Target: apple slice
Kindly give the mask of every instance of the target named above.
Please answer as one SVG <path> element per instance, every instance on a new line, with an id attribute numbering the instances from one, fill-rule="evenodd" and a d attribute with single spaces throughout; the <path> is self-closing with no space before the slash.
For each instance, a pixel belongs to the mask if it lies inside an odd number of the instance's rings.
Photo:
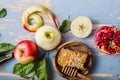
<path id="1" fill-rule="evenodd" d="M 46 50 L 50 50 L 55 48 L 61 41 L 61 35 L 57 28 L 49 26 L 45 26 L 47 25 L 41 27 L 36 31 L 35 36 L 36 43 L 38 44 L 38 47 L 39 45 L 42 49 Z"/>
<path id="2" fill-rule="evenodd" d="M 92 29 L 92 23 L 90 19 L 88 17 L 84 16 L 79 16 L 72 21 L 70 27 L 71 25 L 70 29 L 71 27 L 71 31 L 73 35 L 79 38 L 85 38 L 91 33 Z"/>
<path id="3" fill-rule="evenodd" d="M 57 28 L 57 21 L 55 16 L 52 12 L 52 11 L 45 7 L 44 6 L 36 5 L 37 6 L 32 6 L 25 10 L 22 16 L 21 20 L 23 27 L 27 30 L 31 32 L 34 32 L 43 25 L 43 20 L 42 17 L 37 13 L 41 13 L 48 14 L 54 23 Z M 34 20 L 35 23 L 33 25 L 29 23 L 32 21 L 30 20 Z"/>

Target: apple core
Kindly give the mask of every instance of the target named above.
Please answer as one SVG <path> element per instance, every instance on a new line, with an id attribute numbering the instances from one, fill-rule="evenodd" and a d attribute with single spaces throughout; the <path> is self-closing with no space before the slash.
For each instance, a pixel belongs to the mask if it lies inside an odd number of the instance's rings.
<path id="1" fill-rule="evenodd" d="M 53 33 L 48 31 L 49 32 L 45 32 L 44 34 L 47 39 L 52 39 L 53 37 Z"/>

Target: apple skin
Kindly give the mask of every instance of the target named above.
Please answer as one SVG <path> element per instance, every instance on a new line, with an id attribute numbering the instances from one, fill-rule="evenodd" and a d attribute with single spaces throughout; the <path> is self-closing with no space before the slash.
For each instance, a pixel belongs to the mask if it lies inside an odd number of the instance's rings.
<path id="1" fill-rule="evenodd" d="M 24 29 L 25 29 L 31 32 L 35 32 L 37 29 L 43 25 L 43 22 L 42 17 L 37 14 L 32 14 L 27 16 L 30 16 L 27 18 L 23 17 L 26 15 L 24 14 L 29 12 L 25 12 L 23 15 L 22 20 L 23 25 Z M 30 19 L 34 19 L 36 23 L 33 25 L 29 24 L 29 20 L 32 20 Z M 24 18 L 25 18 L 25 19 L 24 20 Z"/>
<path id="2" fill-rule="evenodd" d="M 25 64 L 27 64 L 34 61 L 37 57 L 38 53 L 38 49 L 35 43 L 30 40 L 24 40 L 20 42 L 19 42 L 14 49 L 14 56 L 16 60 L 20 63 Z"/>
<path id="3" fill-rule="evenodd" d="M 35 31 L 43 25 L 43 21 L 42 16 L 37 13 L 41 13 L 49 15 L 49 16 L 53 22 L 56 27 L 58 27 L 58 25 L 56 17 L 52 11 L 45 7 L 40 5 L 35 5 L 33 6 L 32 6 L 28 8 L 24 11 L 22 16 L 21 19 L 22 25 L 24 28 L 25 29 L 31 32 L 37 32 Z M 30 20 L 33 20 L 31 19 L 35 20 L 36 24 L 32 25 L 30 24 Z"/>

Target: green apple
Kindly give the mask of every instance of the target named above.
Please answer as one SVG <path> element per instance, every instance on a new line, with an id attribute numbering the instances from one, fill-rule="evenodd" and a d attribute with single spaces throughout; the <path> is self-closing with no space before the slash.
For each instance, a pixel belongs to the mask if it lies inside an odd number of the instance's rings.
<path id="1" fill-rule="evenodd" d="M 57 21 L 55 15 L 51 12 L 53 11 L 51 11 L 47 8 L 43 6 L 37 5 L 34 6 L 32 6 L 25 10 L 22 16 L 21 20 L 23 27 L 27 30 L 31 32 L 34 32 L 43 25 L 43 20 L 39 13 L 41 13 L 48 14 L 54 23 L 57 28 Z M 31 21 L 34 21 L 34 24 L 31 24 Z"/>
<path id="2" fill-rule="evenodd" d="M 36 42 L 38 45 L 39 46 L 43 49 L 46 50 L 51 50 L 55 48 L 57 45 L 58 47 L 58 45 L 61 41 L 61 34 L 58 30 L 57 28 L 50 26 L 45 25 L 45 26 L 40 27 L 36 32 L 35 34 L 35 38 Z"/>

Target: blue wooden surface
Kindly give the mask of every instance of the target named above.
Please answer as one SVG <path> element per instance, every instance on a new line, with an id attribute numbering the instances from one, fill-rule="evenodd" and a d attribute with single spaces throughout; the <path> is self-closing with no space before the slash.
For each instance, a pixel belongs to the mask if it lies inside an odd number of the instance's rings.
<path id="1" fill-rule="evenodd" d="M 6 42 L 14 44 L 16 44 L 20 41 L 25 39 L 29 39 L 34 41 L 34 33 L 31 33 L 23 29 L 23 28 L 20 22 L 20 18 L 24 10 L 28 7 L 34 5 L 39 5 L 37 4 L 43 5 L 47 7 L 53 11 L 57 17 L 59 24 L 65 19 L 68 19 L 68 16 L 70 16 L 70 20 L 72 20 L 76 17 L 80 15 L 82 15 L 90 17 L 93 23 L 94 28 L 91 34 L 88 38 L 83 39 L 79 39 L 73 36 L 70 31 L 68 33 L 64 34 L 63 35 L 62 43 L 67 41 L 70 40 L 78 40 L 84 43 L 90 47 L 92 52 L 93 52 L 93 66 L 89 74 L 90 76 L 94 78 L 94 80 L 120 80 L 120 55 L 113 55 L 115 56 L 106 55 L 95 48 L 93 41 L 94 34 L 96 30 L 101 25 L 107 25 L 105 24 L 112 25 L 116 25 L 116 27 L 120 29 L 120 0 L 73 0 L 75 1 L 71 0 L 0 0 L 0 8 L 6 8 L 8 12 L 6 17 L 2 19 L 0 19 L 0 34 L 1 32 L 2 36 L 0 36 L 0 42 Z M 12 76 L 16 77 L 16 76 L 12 74 L 13 65 L 16 63 L 17 63 L 15 59 L 12 59 L 6 63 L 0 64 L 0 80 L 4 79 L 8 80 L 16 80 L 16 78 L 5 77 L 5 75 L 8 76 Z M 51 50 L 48 57 L 47 64 L 48 70 L 49 80 L 64 80 L 62 77 L 57 74 L 53 68 L 52 63 L 52 58 L 54 54 L 55 50 Z"/>

